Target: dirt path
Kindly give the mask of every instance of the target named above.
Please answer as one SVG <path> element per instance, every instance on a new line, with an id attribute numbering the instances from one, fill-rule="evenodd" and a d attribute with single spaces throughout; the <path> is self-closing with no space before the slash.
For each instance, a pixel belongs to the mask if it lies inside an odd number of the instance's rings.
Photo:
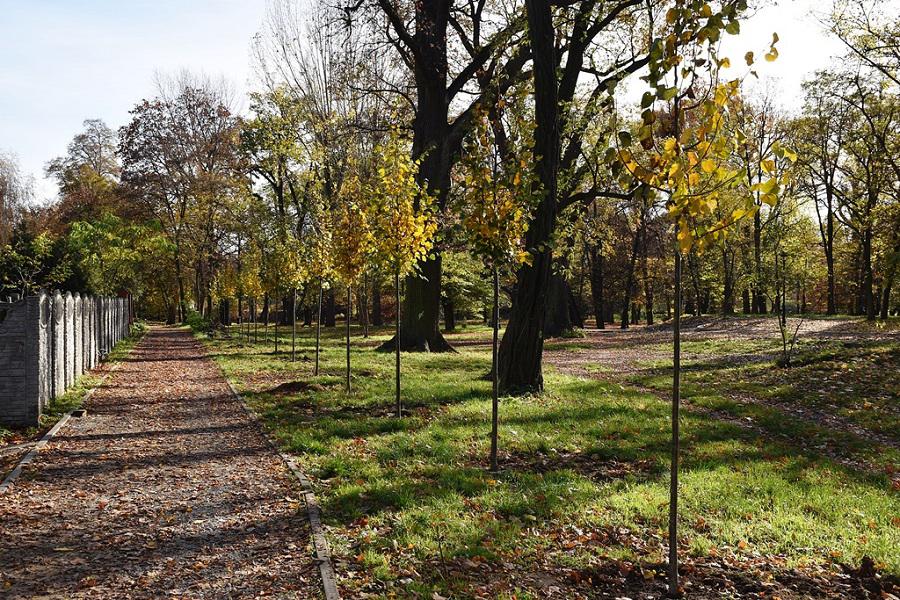
<path id="1" fill-rule="evenodd" d="M 72 419 L 0 500 L 0 598 L 72 598 L 245 597 L 320 598 L 319 572 L 311 556 L 309 528 L 300 494 L 281 459 L 273 452 L 255 425 L 232 396 L 218 368 L 204 355 L 202 347 L 185 331 L 154 327 L 106 384 L 92 396 L 86 417 Z"/>

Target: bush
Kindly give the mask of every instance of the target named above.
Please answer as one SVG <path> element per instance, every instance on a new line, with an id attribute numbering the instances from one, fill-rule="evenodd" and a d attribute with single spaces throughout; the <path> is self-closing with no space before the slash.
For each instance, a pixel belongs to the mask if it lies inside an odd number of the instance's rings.
<path id="1" fill-rule="evenodd" d="M 211 334 L 213 330 L 213 325 L 210 319 L 204 317 L 197 311 L 193 310 L 189 310 L 186 317 L 186 324 L 191 328 L 194 333 L 202 333 Z"/>

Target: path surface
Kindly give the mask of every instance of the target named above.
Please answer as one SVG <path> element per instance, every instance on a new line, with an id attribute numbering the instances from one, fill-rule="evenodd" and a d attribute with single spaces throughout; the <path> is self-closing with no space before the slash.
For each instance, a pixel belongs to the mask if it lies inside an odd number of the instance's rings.
<path id="1" fill-rule="evenodd" d="M 300 494 L 283 463 L 229 391 L 221 372 L 204 354 L 203 347 L 184 331 L 154 327 L 91 400 L 85 417 L 70 421 L 0 500 L 0 598 L 67 598 L 250 597 L 319 598 L 319 573 L 311 556 L 309 528 Z"/>

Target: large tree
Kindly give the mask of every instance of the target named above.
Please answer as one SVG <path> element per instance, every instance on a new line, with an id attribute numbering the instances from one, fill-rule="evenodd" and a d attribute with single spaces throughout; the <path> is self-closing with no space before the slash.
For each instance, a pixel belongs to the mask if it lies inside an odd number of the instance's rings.
<path id="1" fill-rule="evenodd" d="M 179 318 L 186 319 L 188 304 L 186 286 L 189 275 L 193 275 L 196 306 L 200 309 L 215 275 L 215 255 L 222 233 L 219 220 L 225 213 L 224 206 L 242 186 L 239 177 L 241 171 L 238 148 L 238 120 L 227 106 L 225 95 L 221 88 L 196 78 L 184 77 L 155 99 L 142 101 L 131 112 L 133 120 L 119 132 L 122 163 L 122 183 L 127 186 L 128 194 L 159 222 L 173 248 L 172 260 L 178 286 Z"/>

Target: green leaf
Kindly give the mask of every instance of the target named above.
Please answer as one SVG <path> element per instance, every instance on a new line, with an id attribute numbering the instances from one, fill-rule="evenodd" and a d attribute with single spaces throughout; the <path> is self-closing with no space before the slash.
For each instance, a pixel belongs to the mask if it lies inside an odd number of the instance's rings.
<path id="1" fill-rule="evenodd" d="M 627 147 L 631 146 L 633 140 L 630 132 L 626 131 L 620 131 L 618 134 L 618 138 L 620 146 Z"/>
<path id="2" fill-rule="evenodd" d="M 665 101 L 669 101 L 675 98 L 678 91 L 676 87 L 671 87 L 658 90 L 657 95 L 661 100 Z"/>

